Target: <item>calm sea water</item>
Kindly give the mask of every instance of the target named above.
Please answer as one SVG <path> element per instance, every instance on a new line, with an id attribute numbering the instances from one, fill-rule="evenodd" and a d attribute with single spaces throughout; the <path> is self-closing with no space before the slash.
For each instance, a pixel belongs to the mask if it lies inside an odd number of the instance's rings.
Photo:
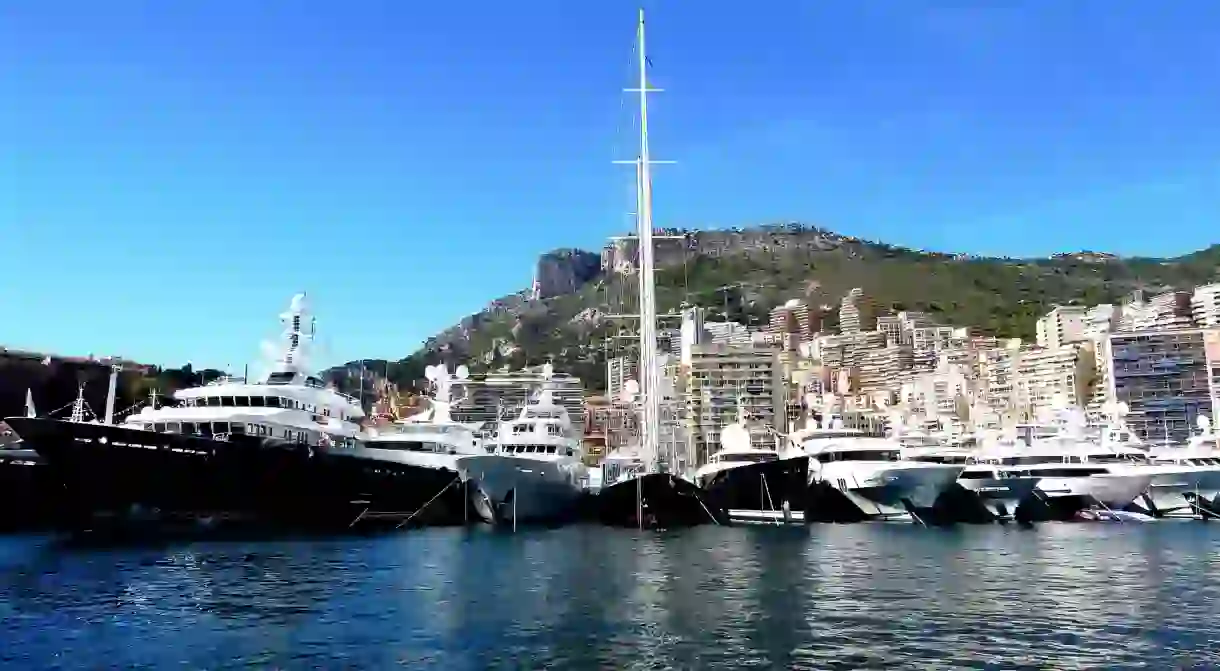
<path id="1" fill-rule="evenodd" d="M 69 547 L 45 537 L 0 537 L 0 665 L 12 668 L 314 668 L 513 669 L 982 668 L 1191 668 L 1220 666 L 1220 524 L 1162 523 L 1142 525 L 1044 525 L 1034 530 L 994 527 L 940 530 L 901 525 L 815 526 L 809 529 L 707 528 L 656 534 L 587 527 L 545 531 L 426 530 L 373 539 L 190 543 L 101 549 Z"/>

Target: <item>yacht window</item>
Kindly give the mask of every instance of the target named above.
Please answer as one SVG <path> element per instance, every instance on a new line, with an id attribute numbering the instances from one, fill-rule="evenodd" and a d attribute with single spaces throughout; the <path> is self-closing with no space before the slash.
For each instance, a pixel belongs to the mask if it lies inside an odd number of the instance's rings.
<path id="1" fill-rule="evenodd" d="M 263 407 L 265 404 L 265 399 L 260 396 L 252 396 L 248 398 L 250 407 Z"/>
<path id="2" fill-rule="evenodd" d="M 236 396 L 235 399 L 235 405 L 238 407 L 248 407 L 252 404 L 250 398 L 246 396 Z"/>
<path id="3" fill-rule="evenodd" d="M 295 374 L 291 372 L 280 372 L 274 372 L 269 375 L 267 380 L 267 384 L 287 384 L 291 382 Z"/>
<path id="4" fill-rule="evenodd" d="M 570 457 L 574 455 L 574 450 L 570 447 L 566 449 L 566 456 Z"/>
<path id="5" fill-rule="evenodd" d="M 266 403 L 267 407 L 276 408 L 281 407 L 281 401 L 280 397 L 271 396 L 273 397 L 266 397 Z"/>
<path id="6" fill-rule="evenodd" d="M 1126 456 L 1117 454 L 1100 454 L 1090 456 L 1090 461 L 1094 463 L 1127 463 L 1130 461 Z"/>
<path id="7" fill-rule="evenodd" d="M 229 428 L 229 433 L 234 434 L 242 435 L 246 434 L 246 425 L 238 423 L 232 423 Z"/>
<path id="8" fill-rule="evenodd" d="M 166 424 L 166 432 L 177 433 L 181 431 L 181 425 L 177 422 L 170 422 Z"/>
<path id="9" fill-rule="evenodd" d="M 557 450 L 557 446 L 552 445 L 547 447 L 547 453 L 550 454 L 556 454 Z"/>
<path id="10" fill-rule="evenodd" d="M 212 426 L 214 434 L 224 434 L 230 432 L 230 427 L 229 423 L 225 422 L 214 422 Z"/>
<path id="11" fill-rule="evenodd" d="M 547 428 L 548 435 L 553 436 L 562 436 L 562 430 L 560 426 L 554 425 L 548 425 Z"/>
<path id="12" fill-rule="evenodd" d="M 1023 465 L 1036 464 L 1053 463 L 1054 459 L 1050 457 L 1042 456 L 1025 456 L 1021 457 L 1007 457 L 1000 460 L 1003 465 Z"/>
<path id="13" fill-rule="evenodd" d="M 995 477 L 994 473 L 986 470 L 968 470 L 962 472 L 959 477 L 961 479 L 990 479 Z"/>
<path id="14" fill-rule="evenodd" d="M 778 459 L 777 455 L 763 452 L 757 453 L 745 453 L 723 454 L 718 457 L 718 462 L 733 463 L 758 463 Z"/>
<path id="15" fill-rule="evenodd" d="M 899 461 L 899 452 L 895 450 L 848 450 L 850 451 L 835 452 L 819 454 L 819 461 Z M 825 459 L 821 458 L 826 454 L 831 458 Z"/>
<path id="16" fill-rule="evenodd" d="M 1109 474 L 1106 468 L 1053 468 L 1037 469 L 1031 472 L 1030 470 L 1020 471 L 1020 475 L 1024 477 L 1036 476 L 1039 477 L 1062 477 L 1067 478 Z"/>
<path id="17" fill-rule="evenodd" d="M 160 433 L 165 433 L 167 424 L 163 423 L 156 423 L 152 426 L 154 431 Z"/>
<path id="18" fill-rule="evenodd" d="M 212 437 L 212 428 L 210 423 L 198 423 L 198 433 L 206 438 Z"/>

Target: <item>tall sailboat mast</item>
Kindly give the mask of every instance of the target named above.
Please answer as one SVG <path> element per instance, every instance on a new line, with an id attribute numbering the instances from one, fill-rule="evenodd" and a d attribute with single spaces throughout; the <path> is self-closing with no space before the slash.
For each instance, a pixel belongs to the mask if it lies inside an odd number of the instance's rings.
<path id="1" fill-rule="evenodd" d="M 660 377 L 657 365 L 657 355 L 654 248 L 653 237 L 651 171 L 648 131 L 647 95 L 650 91 L 648 87 L 644 13 L 642 8 L 639 13 L 638 34 L 638 50 L 640 117 L 639 191 L 638 242 L 640 265 L 640 289 L 639 294 L 640 320 L 641 390 L 643 402 L 641 437 L 642 457 L 648 470 L 656 470 L 659 455 L 660 395 Z"/>

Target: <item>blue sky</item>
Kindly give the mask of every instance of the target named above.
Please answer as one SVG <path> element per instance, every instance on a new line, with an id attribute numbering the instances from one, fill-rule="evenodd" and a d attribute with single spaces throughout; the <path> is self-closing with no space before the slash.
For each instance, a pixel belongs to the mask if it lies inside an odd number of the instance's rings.
<path id="1" fill-rule="evenodd" d="M 67 353 L 116 354 L 154 363 L 240 366 L 259 357 L 258 341 L 276 334 L 275 316 L 295 291 L 308 290 L 318 315 L 322 363 L 410 354 L 427 337 L 492 299 L 528 285 L 535 256 L 560 245 L 598 249 L 606 236 L 629 227 L 632 170 L 609 161 L 634 155 L 632 109 L 619 89 L 630 84 L 636 2 L 462 2 L 91 1 L 17 0 L 0 12 L 0 344 Z M 655 172 L 657 225 L 704 227 L 799 219 L 851 234 L 924 248 L 1027 256 L 1083 248 L 1155 255 L 1179 254 L 1220 240 L 1220 3 L 1038 0 L 1026 3 L 787 1 L 742 3 L 668 1 L 647 4 L 654 83 L 667 89 L 651 108 L 654 155 L 680 161 Z"/>

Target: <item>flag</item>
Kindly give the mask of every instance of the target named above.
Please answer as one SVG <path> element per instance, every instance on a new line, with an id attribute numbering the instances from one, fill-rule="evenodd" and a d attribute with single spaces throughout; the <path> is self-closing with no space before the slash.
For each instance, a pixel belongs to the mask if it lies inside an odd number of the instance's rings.
<path id="1" fill-rule="evenodd" d="M 645 58 L 646 65 L 651 68 L 655 67 L 652 62 L 650 57 L 646 55 Z"/>

